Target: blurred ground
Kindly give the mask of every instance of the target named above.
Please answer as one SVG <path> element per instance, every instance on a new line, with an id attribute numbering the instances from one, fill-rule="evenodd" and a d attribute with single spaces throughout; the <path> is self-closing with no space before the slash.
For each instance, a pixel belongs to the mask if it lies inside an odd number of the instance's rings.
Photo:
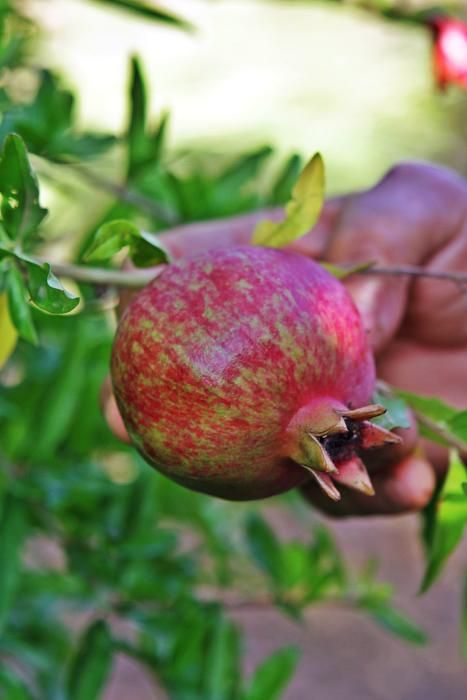
<path id="1" fill-rule="evenodd" d="M 431 642 L 425 647 L 418 648 L 404 643 L 379 628 L 365 616 L 342 608 L 318 606 L 308 613 L 305 625 L 298 625 L 273 610 L 246 611 L 238 612 L 233 616 L 246 632 L 246 668 L 250 672 L 265 655 L 282 645 L 295 644 L 301 648 L 302 656 L 298 670 L 283 700 L 441 700 L 464 700 L 467 693 L 467 669 L 460 655 L 460 628 L 461 584 L 467 556 L 467 541 L 453 556 L 440 581 L 423 597 L 415 597 L 423 566 L 417 531 L 418 519 L 412 515 L 397 518 L 363 519 L 332 523 L 333 530 L 348 557 L 357 564 L 374 554 L 381 562 L 381 578 L 395 585 L 401 609 L 410 614 L 429 634 Z M 128 700 L 138 687 L 137 700 L 166 700 L 166 696 L 156 689 L 135 663 L 121 658 L 115 666 L 104 700 Z M 276 525 L 284 535 L 301 536 L 290 514 L 281 511 L 274 517 Z"/>

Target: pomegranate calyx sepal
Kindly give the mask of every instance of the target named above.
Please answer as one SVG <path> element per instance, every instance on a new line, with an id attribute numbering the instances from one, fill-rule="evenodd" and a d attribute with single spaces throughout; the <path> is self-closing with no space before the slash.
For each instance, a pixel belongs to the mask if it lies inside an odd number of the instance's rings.
<path id="1" fill-rule="evenodd" d="M 332 500 L 336 502 L 341 499 L 341 495 L 330 476 L 326 473 L 320 472 L 314 470 L 310 470 L 310 471 L 318 484 L 325 494 Z"/>
<path id="2" fill-rule="evenodd" d="M 347 409 L 341 410 L 337 409 L 338 414 L 345 419 L 356 421 L 370 420 L 371 419 L 383 415 L 387 410 L 385 407 L 379 404 L 371 404 L 354 409 Z"/>
<path id="3" fill-rule="evenodd" d="M 333 474 L 333 479 L 340 484 L 369 496 L 373 496 L 375 492 L 369 474 L 363 462 L 357 455 L 340 464 L 336 474 Z"/>
<path id="4" fill-rule="evenodd" d="M 394 433 L 380 426 L 365 420 L 360 424 L 360 447 L 365 450 L 389 444 L 399 444 L 402 442 L 402 438 Z"/>

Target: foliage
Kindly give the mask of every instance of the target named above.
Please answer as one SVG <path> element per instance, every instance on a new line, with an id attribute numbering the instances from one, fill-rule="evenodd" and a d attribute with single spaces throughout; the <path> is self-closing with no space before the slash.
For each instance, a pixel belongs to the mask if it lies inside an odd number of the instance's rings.
<path id="1" fill-rule="evenodd" d="M 59 75 L 26 65 L 28 38 L 36 30 L 12 2 L 0 4 L 0 68 L 29 70 L 35 75 L 38 89 L 28 102 L 19 104 L 7 86 L 2 93 L 0 187 L 2 220 L 0 226 L 0 369 L 4 364 L 0 402 L 0 695 L 8 700 L 52 699 L 89 700 L 101 697 L 117 652 L 132 656 L 154 674 L 174 700 L 273 700 L 282 696 L 299 659 L 297 649 L 279 648 L 259 665 L 250 678 L 243 677 L 241 632 L 229 617 L 230 608 L 273 605 L 298 621 L 312 604 L 342 603 L 370 616 L 379 625 L 410 643 L 423 644 L 426 634 L 394 606 L 392 588 L 378 580 L 372 561 L 357 572 L 343 559 L 327 527 L 315 526 L 307 542 L 282 541 L 256 506 L 233 506 L 181 489 L 152 471 L 108 432 L 99 410 L 99 391 L 107 371 L 115 322 L 102 287 L 81 283 L 76 291 L 67 291 L 42 255 L 47 251 L 47 220 L 32 159 L 40 174 L 49 166 L 59 176 L 68 171 L 113 195 L 111 203 L 74 245 L 75 262 L 107 264 L 125 246 L 138 266 L 167 261 L 162 235 L 147 234 L 173 223 L 225 216 L 288 201 L 292 194 L 299 203 L 301 186 L 292 191 L 301 167 L 301 158 L 293 153 L 277 171 L 261 179 L 274 151 L 268 145 L 232 160 L 169 151 L 167 113 L 150 123 L 143 69 L 135 56 L 130 67 L 128 124 L 122 135 L 81 132 L 75 120 L 76 98 Z M 451 475 L 426 514 L 427 570 L 424 589 L 436 578 L 465 526 L 465 479 L 460 461 L 454 455 Z M 433 436 L 444 430 L 466 442 L 465 415 L 431 400 L 405 395 L 404 399 L 430 420 Z M 122 182 L 103 180 L 93 168 L 95 159 L 117 147 L 123 150 L 126 164 Z M 183 29 L 189 24 L 152 3 L 99 1 Z M 323 197 L 322 169 L 315 159 L 307 169 L 317 199 L 311 214 L 316 217 Z M 406 409 L 397 398 L 386 399 L 392 403 L 391 425 L 400 424 Z"/>
<path id="2" fill-rule="evenodd" d="M 284 220 L 278 223 L 266 220 L 259 223 L 256 228 L 253 235 L 253 244 L 262 245 L 272 247 L 283 247 L 304 235 L 311 230 L 317 221 L 323 205 L 325 189 L 324 164 L 321 156 L 318 152 L 312 157 L 303 170 L 292 190 L 291 200 L 286 204 Z"/>

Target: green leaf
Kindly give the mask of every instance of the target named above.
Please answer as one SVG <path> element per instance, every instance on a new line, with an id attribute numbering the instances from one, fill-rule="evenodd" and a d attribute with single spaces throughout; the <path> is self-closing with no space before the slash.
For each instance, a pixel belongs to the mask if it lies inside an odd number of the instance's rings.
<path id="1" fill-rule="evenodd" d="M 204 681 L 203 700 L 231 700 L 234 692 L 237 687 L 240 673 L 239 652 L 239 634 L 234 625 L 219 611 L 214 623 L 214 628 L 211 635 L 209 647 L 206 654 Z"/>
<path id="2" fill-rule="evenodd" d="M 194 27 L 190 22 L 158 6 L 154 2 L 150 4 L 136 0 L 93 0 L 95 2 L 112 7 L 129 11 L 144 18 L 160 22 L 188 31 L 193 31 Z"/>
<path id="3" fill-rule="evenodd" d="M 6 274 L 6 288 L 8 300 L 8 307 L 11 319 L 19 334 L 25 340 L 33 344 L 37 344 L 38 340 L 32 317 L 30 305 L 27 300 L 28 292 L 22 276 L 16 265 L 12 265 L 8 270 Z"/>
<path id="4" fill-rule="evenodd" d="M 282 204 L 286 202 L 290 199 L 293 187 L 299 176 L 302 166 L 302 158 L 297 154 L 293 154 L 286 162 L 283 168 L 272 187 L 271 202 L 273 204 Z"/>
<path id="5" fill-rule="evenodd" d="M 425 645 L 428 641 L 427 636 L 423 629 L 418 626 L 402 613 L 386 603 L 369 607 L 368 610 L 375 621 L 382 627 L 396 636 L 409 642 L 418 645 Z"/>
<path id="6" fill-rule="evenodd" d="M 24 540 L 26 529 L 26 518 L 23 503 L 10 495 L 4 499 L 0 520 L 0 633 L 3 631 L 19 580 L 21 563 L 20 557 L 22 544 Z"/>
<path id="7" fill-rule="evenodd" d="M 464 660 L 467 661 L 467 571 L 464 576 L 463 588 L 462 593 L 462 602 L 461 600 L 462 608 L 461 614 L 462 616 L 462 651 Z"/>
<path id="8" fill-rule="evenodd" d="M 385 392 L 376 391 L 373 397 L 373 403 L 380 404 L 386 408 L 386 413 L 372 420 L 376 424 L 389 430 L 399 427 L 404 428 L 409 428 L 411 424 L 408 408 L 404 400 L 395 395 L 390 395 Z"/>
<path id="9" fill-rule="evenodd" d="M 354 274 L 364 271 L 373 267 L 375 263 L 372 261 L 368 261 L 366 262 L 358 263 L 354 265 L 346 267 L 337 266 L 331 263 L 320 262 L 321 266 L 325 268 L 328 272 L 338 279 L 344 279 Z"/>
<path id="10" fill-rule="evenodd" d="M 14 351 L 17 344 L 18 333 L 16 328 L 13 324 L 11 318 L 8 305 L 8 300 L 7 296 L 4 292 L 0 292 L 0 371 Z"/>
<path id="11" fill-rule="evenodd" d="M 447 427 L 449 420 L 455 417 L 458 412 L 455 408 L 445 403 L 436 397 L 421 396 L 404 390 L 397 390 L 398 395 L 404 399 L 409 406 L 422 413 L 429 418 Z"/>
<path id="12" fill-rule="evenodd" d="M 126 132 L 126 139 L 128 147 L 127 164 L 127 179 L 135 182 L 137 187 L 141 183 L 135 180 L 147 170 L 155 172 L 161 157 L 169 117 L 168 113 L 162 114 L 159 122 L 153 132 L 147 126 L 147 106 L 148 100 L 145 82 L 140 63 L 136 57 L 132 57 L 129 97 L 130 110 L 128 126 Z M 155 199 L 164 199 L 159 194 Z M 146 197 L 151 198 L 151 193 L 147 193 Z"/>
<path id="13" fill-rule="evenodd" d="M 31 700 L 32 696 L 23 681 L 13 673 L 13 670 L 5 666 L 0 668 L 0 697 L 6 700 Z"/>
<path id="14" fill-rule="evenodd" d="M 76 134 L 74 128 L 75 96 L 69 91 L 62 88 L 56 76 L 49 71 L 44 70 L 40 72 L 40 83 L 38 91 L 30 103 L 22 105 L 15 105 L 4 113 L 0 128 L 0 141 L 4 140 L 9 132 L 16 131 L 24 139 L 29 151 L 58 162 L 68 162 L 71 157 L 80 159 L 98 155 L 107 149 L 116 141 L 114 137 L 90 133 Z"/>
<path id="15" fill-rule="evenodd" d="M 448 420 L 448 424 L 450 432 L 467 444 L 467 410 L 458 413 L 452 417 Z"/>
<path id="16" fill-rule="evenodd" d="M 6 138 L 0 163 L 0 192 L 2 196 L 1 211 L 4 227 L 8 235 L 13 239 L 24 243 L 35 234 L 47 211 L 39 205 L 39 189 L 36 177 L 30 165 L 23 140 L 16 134 L 9 134 Z"/>
<path id="17" fill-rule="evenodd" d="M 461 411 L 447 404 L 436 397 L 430 397 L 422 396 L 405 391 L 397 390 L 398 395 L 413 409 L 422 417 L 428 419 L 426 424 L 423 420 L 419 420 L 419 428 L 422 435 L 445 446 L 452 447 L 448 437 L 452 436 L 465 443 L 467 449 L 467 411 Z M 447 437 L 440 435 L 439 430 Z M 430 425 L 429 422 L 433 423 L 433 429 Z M 435 426 L 439 429 L 435 430 Z"/>
<path id="18" fill-rule="evenodd" d="M 169 262 L 169 255 L 160 242 L 159 238 L 154 234 L 142 231 L 130 221 L 124 220 L 116 220 L 103 224 L 98 230 L 93 241 L 84 256 L 87 261 L 97 261 L 108 260 L 125 247 L 129 247 L 131 259 L 138 266 L 150 266 Z"/>
<path id="19" fill-rule="evenodd" d="M 292 192 L 292 198 L 285 207 L 285 219 L 281 222 L 263 221 L 258 224 L 253 235 L 253 244 L 274 247 L 283 247 L 304 235 L 316 224 L 324 202 L 324 189 L 325 185 L 324 164 L 321 156 L 318 152 L 311 159 L 303 170 Z"/>
<path id="20" fill-rule="evenodd" d="M 41 264 L 31 260 L 26 263 L 28 271 L 28 286 L 31 297 L 35 305 L 42 310 L 52 314 L 66 314 L 73 310 L 79 303 L 79 298 L 64 288 L 59 279 L 55 276 L 51 270 L 50 264 L 46 263 Z"/>
<path id="21" fill-rule="evenodd" d="M 140 237 L 132 240 L 130 247 L 130 256 L 134 264 L 138 267 L 147 267 L 160 264 L 166 264 L 170 262 L 170 257 L 168 252 L 161 242 L 159 237 L 155 234 L 144 231 L 139 231 Z"/>
<path id="22" fill-rule="evenodd" d="M 294 672 L 299 659 L 300 653 L 295 647 L 288 647 L 278 650 L 273 653 L 257 667 L 252 678 L 242 696 L 242 700 L 278 700 L 289 682 Z"/>
<path id="23" fill-rule="evenodd" d="M 100 697 L 111 668 L 113 652 L 112 639 L 107 624 L 102 620 L 98 620 L 90 625 L 81 639 L 74 659 L 68 674 L 67 683 L 69 700 L 98 700 Z"/>
<path id="24" fill-rule="evenodd" d="M 139 61 L 136 57 L 132 57 L 131 62 L 130 105 L 130 114 L 129 123 L 127 131 L 128 153 L 128 175 L 131 176 L 146 159 L 147 151 L 146 129 L 147 107 L 147 101 L 146 88 Z"/>
<path id="25" fill-rule="evenodd" d="M 272 146 L 263 146 L 249 153 L 240 157 L 230 165 L 221 173 L 216 177 L 214 196 L 216 200 L 226 197 L 231 198 L 237 196 L 238 191 L 255 178 L 263 165 L 265 161 L 269 159 L 273 152 Z"/>
<path id="26" fill-rule="evenodd" d="M 258 513 L 251 513 L 247 519 L 245 529 L 248 547 L 253 558 L 257 564 L 271 579 L 275 587 L 280 587 L 282 580 L 282 572 L 283 560 L 281 546 L 273 531 L 263 518 Z"/>
<path id="27" fill-rule="evenodd" d="M 466 469 L 457 452 L 451 452 L 449 470 L 444 484 L 438 496 L 437 503 L 431 510 L 433 521 L 425 526 L 433 534 L 428 539 L 427 562 L 426 569 L 420 589 L 421 593 L 426 592 L 439 576 L 446 561 L 449 556 L 460 542 L 467 522 L 467 498 L 462 487 L 466 477 Z"/>

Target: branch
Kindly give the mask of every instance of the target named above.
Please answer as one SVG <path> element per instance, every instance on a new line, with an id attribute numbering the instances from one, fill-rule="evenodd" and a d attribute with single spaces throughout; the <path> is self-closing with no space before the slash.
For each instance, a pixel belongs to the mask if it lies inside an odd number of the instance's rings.
<path id="1" fill-rule="evenodd" d="M 415 409 L 411 408 L 412 412 L 419 423 L 440 437 L 450 446 L 458 450 L 461 458 L 465 461 L 467 458 L 467 444 L 455 436 L 447 429 L 435 421 Z"/>
<path id="2" fill-rule="evenodd" d="M 119 200 L 135 207 L 146 214 L 156 219 L 171 227 L 179 221 L 177 214 L 170 208 L 166 205 L 156 201 L 151 198 L 131 189 L 124 185 L 111 181 L 80 165 L 72 163 L 64 163 L 64 165 L 75 172 L 83 179 L 96 186 L 100 189 L 113 195 Z"/>
<path id="3" fill-rule="evenodd" d="M 115 270 L 104 268 L 84 266 L 47 261 L 51 264 L 52 269 L 55 274 L 64 276 L 79 281 L 94 284 L 138 289 L 146 285 L 162 272 L 164 265 L 153 268 L 135 268 L 131 270 Z M 461 273 L 430 270 L 413 266 L 399 266 L 395 267 L 372 267 L 352 272 L 352 274 L 422 277 L 441 280 L 463 286 L 467 284 L 467 273 Z M 37 260 L 42 263 L 46 261 L 42 259 Z"/>
<path id="4" fill-rule="evenodd" d="M 354 274 L 360 274 L 369 275 L 374 274 L 390 276 L 400 276 L 423 277 L 447 281 L 449 281 L 462 286 L 467 284 L 467 273 L 448 272 L 435 270 L 428 270 L 421 267 L 406 265 L 394 266 L 370 267 L 366 269 L 357 270 Z"/>
<path id="5" fill-rule="evenodd" d="M 164 267 L 162 265 L 157 268 L 139 269 L 134 269 L 130 271 L 106 269 L 107 268 L 91 267 L 62 263 L 56 263 L 39 259 L 39 263 L 48 262 L 51 266 L 52 270 L 56 275 L 66 277 L 81 282 L 102 286 L 110 286 L 139 289 L 145 286 L 161 273 Z"/>
<path id="6" fill-rule="evenodd" d="M 461 458 L 465 461 L 467 460 L 467 443 L 451 433 L 448 428 L 441 424 L 409 405 L 409 407 L 417 422 L 438 436 L 451 447 L 455 448 L 459 453 Z M 389 398 L 397 397 L 398 393 L 398 389 L 385 381 L 377 378 L 377 390 Z"/>

